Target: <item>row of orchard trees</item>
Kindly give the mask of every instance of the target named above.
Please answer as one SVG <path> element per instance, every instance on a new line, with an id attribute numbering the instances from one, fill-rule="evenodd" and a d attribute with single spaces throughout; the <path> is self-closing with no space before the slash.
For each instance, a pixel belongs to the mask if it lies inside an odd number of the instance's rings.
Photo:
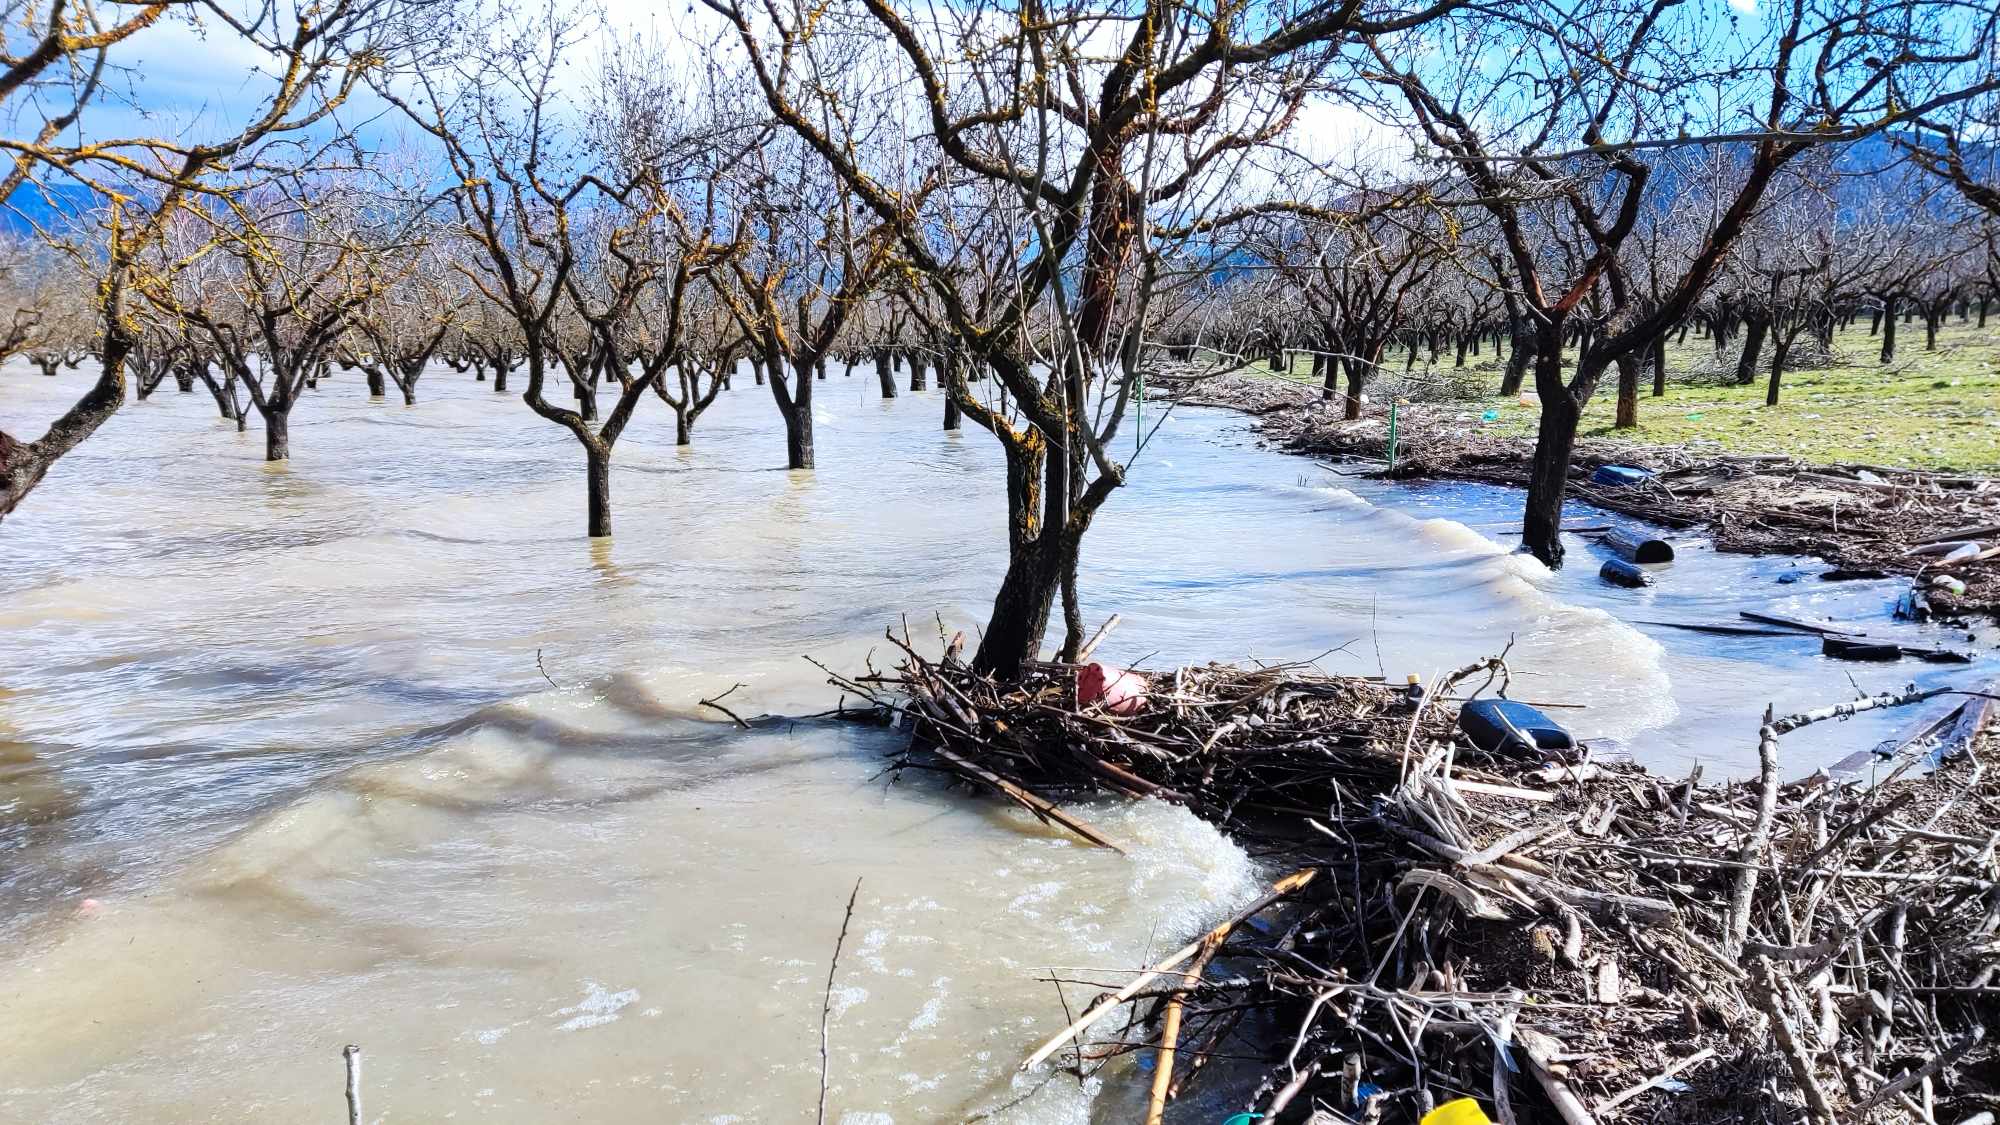
<path id="1" fill-rule="evenodd" d="M 1816 342 L 1823 358 L 1836 330 L 1865 317 L 1885 365 L 1899 354 L 1898 322 L 1921 321 L 1928 351 L 1949 315 L 1985 322 L 2000 293 L 2000 218 L 1883 145 L 1875 151 L 1897 163 L 1841 165 L 1853 152 L 1830 148 L 1794 163 L 1773 187 L 1735 246 L 1679 321 L 1662 325 L 1649 341 L 1617 359 L 1616 427 L 1637 426 L 1637 401 L 1648 374 L 1654 395 L 1664 394 L 1668 339 L 1697 331 L 1734 364 L 1739 385 L 1765 378 L 1773 406 L 1800 341 Z M 1393 345 L 1405 367 L 1449 353 L 1456 368 L 1488 346 L 1507 357 L 1495 393 L 1519 394 L 1536 348 L 1531 319 L 1517 294 L 1498 226 L 1477 214 L 1467 217 L 1397 209 L 1353 219 L 1278 217 L 1244 226 L 1242 259 L 1229 273 L 1226 300 L 1181 338 L 1185 344 L 1268 357 L 1286 369 L 1306 355 L 1329 400 L 1342 401 L 1348 418 L 1359 417 L 1365 393 Z M 1648 302 L 1661 300 L 1678 264 L 1696 252 L 1704 221 L 1744 152 L 1739 147 L 1689 147 L 1673 154 L 1676 191 L 1642 215 L 1611 266 L 1584 296 L 1565 342 L 1572 354 L 1611 324 L 1621 306 L 1618 285 Z M 1542 230 L 1551 253 L 1565 245 L 1555 229 Z"/>
<path id="2" fill-rule="evenodd" d="M 432 358 L 479 371 L 578 442 L 591 536 L 610 533 L 612 453 L 643 402 L 662 399 L 686 441 L 702 409 L 747 365 L 782 417 L 788 466 L 813 466 L 813 388 L 829 371 L 869 367 L 893 394 L 892 355 L 945 391 L 947 427 L 968 419 L 993 437 L 1007 466 L 1008 564 L 976 661 L 1004 675 L 1034 656 L 1060 603 L 1067 653 L 1083 639 L 1075 579 L 1082 538 L 1146 445 L 1132 408 L 1147 363 L 1203 344 L 1240 357 L 1301 347 L 1353 412 L 1389 348 L 1506 346 L 1508 394 L 1531 379 L 1543 405 L 1524 542 L 1555 563 L 1560 506 L 1581 409 L 1609 377 L 1629 421 L 1645 369 L 1688 324 L 1777 357 L 1834 316 L 1950 304 L 1934 287 L 1989 249 L 1935 257 L 1973 230 L 1955 207 L 1989 207 L 1995 17 L 1949 0 L 1772 0 L 1751 17 L 1679 0 L 1547 0 L 1210 4 L 1197 0 L 994 0 L 900 7 L 887 0 L 702 0 L 672 30 L 638 34 L 560 5 L 526 11 L 452 0 L 259 0 L 246 16 L 224 0 L 148 7 L 153 21 L 186 9 L 241 35 L 267 56 L 265 113 L 225 143 L 94 142 L 59 110 L 7 148 L 18 178 L 90 184 L 90 222 L 49 236 L 89 295 L 67 314 L 16 317 L 10 348 L 63 359 L 94 349 L 103 371 L 87 396 L 36 443 L 0 436 L 0 516 L 14 507 L 54 460 L 117 410 L 127 379 L 208 383 L 225 415 L 260 414 L 273 459 L 287 455 L 290 413 L 332 370 L 351 369 L 411 401 Z M 66 106 L 87 106 L 114 40 L 81 40 L 67 23 Z M 342 106 L 361 96 L 413 136 L 395 147 L 346 125 Z M 1856 170 L 1839 156 L 1867 142 L 1923 173 Z"/>

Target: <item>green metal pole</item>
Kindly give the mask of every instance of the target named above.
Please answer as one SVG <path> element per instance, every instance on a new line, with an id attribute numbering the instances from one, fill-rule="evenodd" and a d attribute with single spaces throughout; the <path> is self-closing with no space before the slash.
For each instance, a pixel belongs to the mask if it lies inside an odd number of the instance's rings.
<path id="1" fill-rule="evenodd" d="M 1389 415 L 1389 423 L 1387 443 L 1387 452 L 1390 474 L 1394 474 L 1398 458 L 1398 424 L 1399 418 L 1398 411 L 1399 401 L 1392 398 Z"/>
<path id="2" fill-rule="evenodd" d="M 1135 404 L 1134 447 L 1134 458 L 1138 457 L 1143 437 L 1143 417 L 1144 387 L 1143 368 L 1136 373 L 1137 394 Z"/>

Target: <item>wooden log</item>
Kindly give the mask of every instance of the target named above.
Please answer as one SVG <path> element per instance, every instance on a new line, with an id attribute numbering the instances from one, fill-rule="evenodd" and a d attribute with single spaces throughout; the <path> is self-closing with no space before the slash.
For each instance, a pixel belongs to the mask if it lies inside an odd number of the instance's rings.
<path id="1" fill-rule="evenodd" d="M 1824 636 L 1831 635 L 1841 637 L 1860 637 L 1868 635 L 1863 631 L 1845 628 L 1828 623 L 1817 623 L 1770 613 L 1747 611 L 1739 611 L 1741 617 L 1748 621 L 1800 630 Z"/>
<path id="2" fill-rule="evenodd" d="M 1921 648 L 1902 646 L 1901 651 L 1902 655 L 1915 658 L 1928 663 L 1941 664 L 1971 664 L 1974 658 L 1968 653 L 1944 648 Z"/>
<path id="3" fill-rule="evenodd" d="M 1599 537 L 1599 542 L 1627 561 L 1648 565 L 1671 563 L 1675 557 L 1674 549 L 1669 543 L 1627 529 L 1615 528 Z"/>
<path id="4" fill-rule="evenodd" d="M 1903 649 L 1896 645 L 1849 641 L 1826 635 L 1822 642 L 1822 653 L 1827 657 L 1841 660 L 1875 662 L 1892 662 L 1902 659 Z"/>
<path id="5" fill-rule="evenodd" d="M 1654 581 L 1653 576 L 1636 565 L 1623 559 L 1612 559 L 1606 561 L 1600 570 L 1600 579 L 1615 585 L 1630 588 L 1639 588 L 1651 586 Z"/>
<path id="6" fill-rule="evenodd" d="M 2000 524 L 1984 524 L 1958 528 L 1918 540 L 1916 546 L 1990 538 L 2000 535 Z"/>
<path id="7" fill-rule="evenodd" d="M 1633 619 L 1630 623 L 1672 628 L 1716 635 L 1753 636 L 1811 637 L 1817 634 L 1786 628 L 1766 628 L 1729 624 L 1716 624 Z"/>

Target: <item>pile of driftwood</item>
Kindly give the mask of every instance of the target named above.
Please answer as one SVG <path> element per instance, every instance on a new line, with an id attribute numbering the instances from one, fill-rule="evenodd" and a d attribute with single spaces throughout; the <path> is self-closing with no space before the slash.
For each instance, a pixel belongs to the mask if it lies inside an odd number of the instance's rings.
<path id="1" fill-rule="evenodd" d="M 1784 455 L 1725 455 L 1604 438 L 1585 438 L 1577 446 L 1569 495 L 1594 506 L 1669 527 L 1703 527 L 1719 550 L 1818 555 L 1835 564 L 1830 577 L 1917 576 L 1945 614 L 2000 613 L 2000 480 L 1975 475 L 1852 464 L 1812 464 Z M 1481 433 L 1419 408 L 1405 412 L 1400 437 L 1397 477 L 1468 480 L 1525 486 L 1529 477 L 1529 442 Z M 1387 435 L 1381 426 L 1342 422 L 1322 412 L 1299 411 L 1265 423 L 1267 432 L 1295 451 L 1325 456 L 1380 457 Z M 1654 477 L 1639 486 L 1605 486 L 1589 479 L 1596 469 L 1610 463 L 1648 469 Z M 1973 544 L 1972 557 L 1945 563 L 1936 546 Z M 1931 588 L 1929 580 L 1945 574 L 1966 587 Z"/>
<path id="2" fill-rule="evenodd" d="M 1980 696 L 1927 731 L 1927 765 L 1866 787 L 1827 778 L 1778 782 L 1779 740 L 1802 725 L 1940 695 L 1913 690 L 1760 723 L 1761 781 L 1720 785 L 1659 778 L 1628 764 L 1497 760 L 1477 755 L 1452 734 L 1458 694 L 1506 687 L 1505 663 L 1486 660 L 1422 690 L 1320 674 L 1309 667 L 1183 669 L 1152 675 L 1134 713 L 1076 704 L 1077 667 L 1040 664 L 1020 684 L 997 684 L 952 657 L 926 659 L 905 639 L 899 668 L 835 681 L 914 731 L 904 763 L 949 770 L 1107 848 L 1119 843 L 1063 807 L 1068 798 L 1107 791 L 1177 802 L 1241 835 L 1256 835 L 1283 875 L 1266 894 L 1175 955 L 1135 973 L 1078 982 L 1103 994 L 1023 1064 L 1084 1072 L 1123 1052 L 1152 1053 L 1151 1121 L 1222 1059 L 1265 1058 L 1263 1084 L 1226 1095 L 1268 1122 L 1412 1122 L 1446 1101 L 1470 1097 L 1496 1122 L 1992 1122 L 2000 1109 L 2000 1058 L 1988 1030 L 2000 1010 L 2000 802 L 1974 747 L 1988 701 Z"/>

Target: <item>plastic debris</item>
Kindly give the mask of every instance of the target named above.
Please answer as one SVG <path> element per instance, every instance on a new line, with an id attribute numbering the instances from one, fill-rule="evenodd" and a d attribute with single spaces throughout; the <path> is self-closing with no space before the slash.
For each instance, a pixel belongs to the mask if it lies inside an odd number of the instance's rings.
<path id="1" fill-rule="evenodd" d="M 1080 708 L 1100 703 L 1113 714 L 1134 715 L 1142 709 L 1149 684 L 1144 676 L 1094 661 L 1081 667 L 1077 674 L 1077 701 Z"/>
<path id="2" fill-rule="evenodd" d="M 1420 1125 L 1494 1125 L 1477 1101 L 1471 1098 L 1459 1098 L 1441 1104 L 1420 1119 Z"/>
<path id="3" fill-rule="evenodd" d="M 1635 467 L 1609 464 L 1598 467 L 1593 473 L 1591 479 L 1593 483 L 1614 486 L 1629 486 L 1641 484 L 1652 479 L 1654 474 L 1647 470 Z"/>
<path id="4" fill-rule="evenodd" d="M 1637 565 L 1623 559 L 1614 558 L 1605 561 L 1600 570 L 1600 579 L 1615 585 L 1631 588 L 1652 586 L 1654 581 L 1653 575 Z"/>

